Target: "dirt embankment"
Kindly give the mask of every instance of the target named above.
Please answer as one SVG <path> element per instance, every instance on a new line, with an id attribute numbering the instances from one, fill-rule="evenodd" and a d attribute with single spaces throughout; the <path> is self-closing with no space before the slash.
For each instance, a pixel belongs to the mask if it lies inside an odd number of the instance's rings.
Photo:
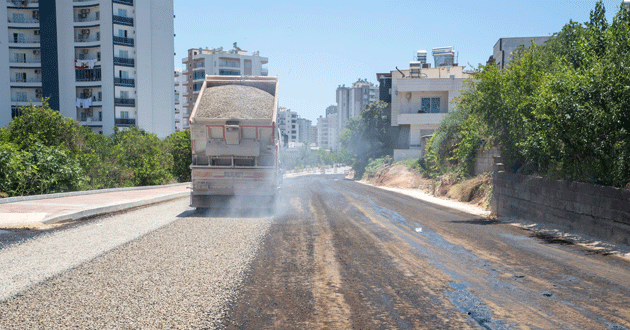
<path id="1" fill-rule="evenodd" d="M 489 174 L 483 174 L 476 177 L 465 180 L 459 180 L 455 175 L 446 175 L 439 177 L 435 180 L 425 177 L 420 172 L 410 169 L 404 165 L 393 165 L 391 166 L 386 166 L 370 174 L 365 174 L 361 181 L 377 186 L 381 186 L 408 189 L 416 189 L 423 190 L 435 196 L 440 197 L 447 198 L 480 206 L 485 208 L 489 207 L 492 189 L 492 176 Z"/>

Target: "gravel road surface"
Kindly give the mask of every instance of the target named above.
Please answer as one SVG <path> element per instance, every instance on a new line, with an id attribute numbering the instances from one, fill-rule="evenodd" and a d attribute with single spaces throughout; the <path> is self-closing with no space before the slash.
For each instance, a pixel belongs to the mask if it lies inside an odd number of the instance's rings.
<path id="1" fill-rule="evenodd" d="M 223 313 L 225 304 L 230 300 L 242 279 L 247 264 L 254 256 L 260 241 L 269 227 L 270 218 L 249 216 L 235 219 L 224 215 L 213 217 L 195 213 L 187 206 L 188 199 L 178 201 L 138 210 L 32 240 L 0 251 L 2 291 L 5 297 L 22 291 L 20 295 L 0 303 L 0 329 L 65 329 L 69 328 L 98 329 L 114 328 L 131 329 L 212 328 Z M 41 279 L 58 274 L 39 284 Z M 36 285 L 29 290 L 23 291 L 28 285 Z"/>

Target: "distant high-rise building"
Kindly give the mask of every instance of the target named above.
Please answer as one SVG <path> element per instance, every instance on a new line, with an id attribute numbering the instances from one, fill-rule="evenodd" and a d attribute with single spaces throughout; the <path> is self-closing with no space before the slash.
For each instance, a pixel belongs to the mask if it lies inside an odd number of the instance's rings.
<path id="1" fill-rule="evenodd" d="M 186 76 L 186 90 L 182 97 L 186 98 L 187 104 L 183 108 L 183 119 L 188 120 L 193 109 L 198 95 L 206 75 L 225 75 L 248 76 L 268 76 L 268 70 L 264 65 L 268 63 L 268 57 L 261 57 L 257 50 L 248 55 L 246 50 L 240 49 L 235 42 L 232 49 L 225 51 L 223 47 L 210 49 L 194 48 L 188 50 L 188 56 L 182 59 L 183 68 L 183 75 Z"/>
<path id="2" fill-rule="evenodd" d="M 312 140 L 311 131 L 312 121 L 304 118 L 299 118 L 297 119 L 298 131 L 298 140 L 297 142 L 303 143 L 307 142 L 312 143 L 317 142 Z"/>
<path id="3" fill-rule="evenodd" d="M 373 102 L 379 100 L 379 91 L 378 87 L 364 79 L 359 79 L 357 82 L 353 83 L 352 87 L 339 86 L 337 89 L 336 94 L 338 121 L 337 129 L 340 131 L 344 129 L 349 119 L 352 118 L 358 117 L 363 109 Z"/>
<path id="4" fill-rule="evenodd" d="M 174 49 L 173 0 L 92 0 L 88 1 L 10 0 L 1 5 L 0 34 L 8 35 L 8 40 L 0 43 L 0 125 L 7 125 L 15 115 L 19 115 L 19 108 L 30 104 L 41 105 L 41 97 L 49 98 L 49 105 L 64 116 L 73 118 L 97 133 L 111 134 L 115 125 L 121 127 L 138 126 L 163 138 L 174 131 L 173 54 Z"/>
<path id="5" fill-rule="evenodd" d="M 520 46 L 525 46 L 525 48 L 529 47 L 532 42 L 538 45 L 542 45 L 552 37 L 547 36 L 545 37 L 528 37 L 506 38 L 500 38 L 494 46 L 493 50 L 493 54 L 489 61 L 496 63 L 501 70 L 508 64 L 512 56 L 512 52 Z"/>

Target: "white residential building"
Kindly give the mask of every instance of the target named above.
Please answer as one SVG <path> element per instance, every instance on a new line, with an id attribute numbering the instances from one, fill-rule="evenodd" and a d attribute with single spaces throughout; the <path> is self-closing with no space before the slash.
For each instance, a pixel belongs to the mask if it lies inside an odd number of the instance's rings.
<path id="1" fill-rule="evenodd" d="M 0 125 L 7 125 L 19 112 L 19 107 L 30 104 L 41 105 L 41 97 L 48 97 L 51 108 L 58 110 L 65 116 L 73 118 L 97 132 L 107 134 L 112 133 L 115 125 L 122 127 L 138 126 L 163 138 L 174 131 L 174 107 L 172 77 L 174 70 L 172 56 L 174 50 L 173 27 L 173 0 L 68 0 L 64 1 L 32 0 L 9 0 L 0 6 L 0 17 L 6 17 L 0 24 L 0 32 L 9 38 L 0 43 Z"/>
<path id="2" fill-rule="evenodd" d="M 399 126 L 399 141 L 403 140 L 403 147 L 394 150 L 394 160 L 397 161 L 409 158 L 420 158 L 424 156 L 425 143 L 448 113 L 455 110 L 454 105 L 451 101 L 460 94 L 464 80 L 470 77 L 469 73 L 464 71 L 464 66 L 445 66 L 432 68 L 420 59 L 410 63 L 411 70 L 391 71 L 391 126 Z"/>
<path id="3" fill-rule="evenodd" d="M 206 75 L 266 76 L 268 75 L 268 70 L 264 65 L 268 63 L 268 57 L 261 57 L 259 51 L 255 51 L 248 55 L 246 50 L 240 49 L 235 42 L 232 49 L 224 51 L 223 47 L 210 49 L 194 48 L 188 50 L 188 56 L 182 59 L 183 69 L 183 75 L 185 75 L 187 80 L 185 84 L 186 88 L 185 94 L 179 96 L 186 98 L 187 103 L 183 108 L 183 120 L 188 120 L 193 108 Z"/>
<path id="4" fill-rule="evenodd" d="M 312 132 L 312 121 L 304 118 L 298 118 L 297 120 L 298 132 L 298 142 L 303 143 L 307 142 L 311 143 L 315 143 L 317 141 L 313 141 L 311 134 Z"/>
<path id="5" fill-rule="evenodd" d="M 347 125 L 348 119 L 358 117 L 363 109 L 373 102 L 379 100 L 379 88 L 365 79 L 359 79 L 357 82 L 353 83 L 352 87 L 339 86 L 336 92 L 336 96 L 338 119 L 338 123 L 337 127 L 340 132 Z"/>
<path id="6" fill-rule="evenodd" d="M 287 136 L 288 139 L 287 142 L 295 143 L 299 142 L 299 133 L 298 116 L 297 112 L 293 111 L 289 109 L 280 107 L 278 108 L 277 117 L 278 128 L 280 131 L 281 136 Z M 284 137 L 282 137 L 282 142 L 284 142 Z"/>
<path id="7" fill-rule="evenodd" d="M 334 150 L 338 149 L 337 143 L 338 131 L 337 127 L 338 121 L 338 113 L 331 113 L 324 117 L 320 116 L 317 120 L 317 146 L 324 149 Z"/>

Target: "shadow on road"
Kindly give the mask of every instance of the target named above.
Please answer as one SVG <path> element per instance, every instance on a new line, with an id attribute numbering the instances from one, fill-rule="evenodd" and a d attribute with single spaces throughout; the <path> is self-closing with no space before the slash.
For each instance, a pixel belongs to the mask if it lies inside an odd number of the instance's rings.
<path id="1" fill-rule="evenodd" d="M 468 220 L 462 221 L 449 221 L 452 223 L 466 224 L 481 225 L 493 225 L 502 223 L 504 222 L 494 219 L 479 218 L 477 219 Z"/>
<path id="2" fill-rule="evenodd" d="M 214 209 L 194 210 L 190 210 L 183 212 L 176 217 L 180 218 L 266 218 L 274 216 L 275 212 L 272 210 L 248 209 L 243 209 L 237 210 L 227 208 L 223 209 Z"/>

